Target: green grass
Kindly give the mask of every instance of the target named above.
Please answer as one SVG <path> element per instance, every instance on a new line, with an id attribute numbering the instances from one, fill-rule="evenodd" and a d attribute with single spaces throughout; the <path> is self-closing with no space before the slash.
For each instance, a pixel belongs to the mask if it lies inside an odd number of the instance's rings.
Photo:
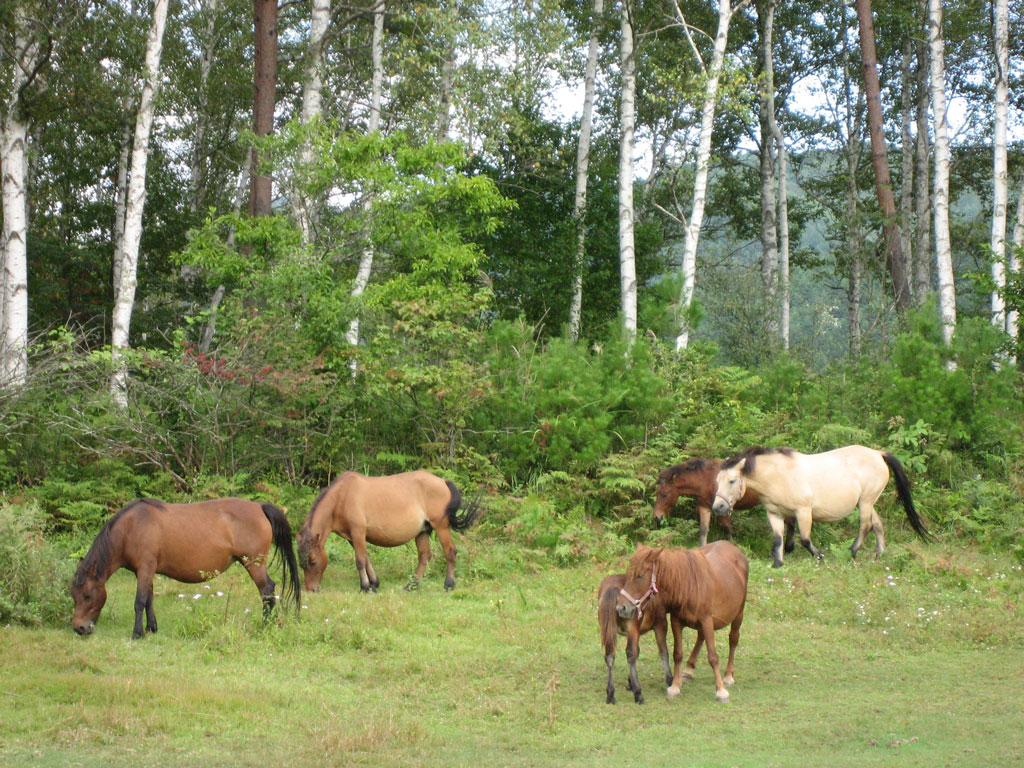
<path id="1" fill-rule="evenodd" d="M 679 699 L 666 699 L 652 636 L 641 642 L 640 675 L 647 703 L 637 707 L 625 687 L 626 659 L 622 647 L 616 660 L 617 706 L 604 704 L 605 668 L 596 628 L 594 590 L 603 574 L 621 570 L 626 559 L 554 569 L 543 554 L 472 537 L 461 539 L 456 591 L 443 593 L 443 558 L 435 557 L 419 592 L 400 591 L 416 562 L 412 547 L 372 552 L 383 589 L 377 595 L 361 595 L 347 545 L 335 546 L 322 593 L 303 596 L 302 617 L 262 626 L 256 589 L 236 567 L 205 588 L 159 579 L 155 601 L 160 633 L 131 642 L 134 577 L 123 570 L 110 581 L 110 597 L 93 636 L 78 638 L 69 628 L 0 628 L 0 764 L 7 766 L 203 765 L 444 766 L 933 766 L 1024 765 L 1024 626 L 1018 606 L 1024 597 L 1021 568 L 1015 561 L 968 550 L 896 540 L 883 559 L 854 563 L 839 546 L 820 567 L 803 552 L 790 554 L 783 569 L 774 571 L 762 554 L 752 554 L 751 583 L 730 704 L 717 704 L 705 657 Z"/>

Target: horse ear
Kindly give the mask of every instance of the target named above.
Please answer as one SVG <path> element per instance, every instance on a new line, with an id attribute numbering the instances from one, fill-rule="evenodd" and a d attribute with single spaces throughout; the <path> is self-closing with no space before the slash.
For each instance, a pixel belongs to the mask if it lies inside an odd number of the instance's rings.
<path id="1" fill-rule="evenodd" d="M 655 548 L 651 548 L 647 558 L 650 560 L 656 560 L 661 555 L 665 548 L 663 547 L 659 547 Z"/>
<path id="2" fill-rule="evenodd" d="M 746 457 L 742 458 L 736 465 L 736 469 L 742 473 L 747 461 Z"/>

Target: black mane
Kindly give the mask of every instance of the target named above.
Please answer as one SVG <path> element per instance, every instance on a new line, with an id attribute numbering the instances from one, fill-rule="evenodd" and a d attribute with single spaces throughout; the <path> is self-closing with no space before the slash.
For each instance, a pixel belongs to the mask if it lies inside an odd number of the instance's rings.
<path id="1" fill-rule="evenodd" d="M 127 513 L 139 506 L 144 505 L 163 507 L 163 502 L 152 498 L 140 498 L 129 503 L 116 513 L 104 524 L 85 557 L 80 562 L 76 571 L 73 582 L 77 586 L 82 586 L 90 573 L 104 574 L 109 566 L 113 552 L 111 540 L 111 532 Z"/>
<path id="2" fill-rule="evenodd" d="M 728 469 L 733 467 L 745 459 L 747 460 L 742 470 L 741 474 L 748 475 L 752 473 L 755 465 L 755 461 L 758 456 L 779 454 L 790 456 L 795 453 L 794 449 L 787 447 L 775 448 L 759 446 L 751 446 L 741 452 L 736 454 L 723 462 L 722 469 Z"/>

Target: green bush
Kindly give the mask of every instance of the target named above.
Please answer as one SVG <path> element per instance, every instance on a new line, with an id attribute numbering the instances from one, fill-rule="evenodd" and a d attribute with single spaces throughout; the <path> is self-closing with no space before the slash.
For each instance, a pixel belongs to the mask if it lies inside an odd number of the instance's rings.
<path id="1" fill-rule="evenodd" d="M 68 585 L 73 569 L 71 562 L 62 557 L 44 535 L 44 515 L 37 505 L 23 506 L 0 503 L 0 624 L 52 625 L 70 620 L 72 606 L 69 598 Z"/>

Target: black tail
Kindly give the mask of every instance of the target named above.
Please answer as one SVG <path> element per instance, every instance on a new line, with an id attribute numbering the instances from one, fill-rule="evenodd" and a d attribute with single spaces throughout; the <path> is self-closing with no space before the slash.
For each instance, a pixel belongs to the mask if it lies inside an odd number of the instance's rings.
<path id="1" fill-rule="evenodd" d="M 464 531 L 471 527 L 482 515 L 483 511 L 479 504 L 479 493 L 469 504 L 462 514 L 458 514 L 462 501 L 462 493 L 452 482 L 445 480 L 451 494 L 451 498 L 446 508 L 445 513 L 449 520 L 450 527 L 456 531 Z"/>
<path id="2" fill-rule="evenodd" d="M 278 554 L 283 559 L 282 572 L 281 596 L 284 601 L 294 600 L 296 612 L 300 610 L 300 598 L 298 566 L 293 546 L 293 536 L 290 525 L 285 515 L 280 509 L 269 503 L 262 503 L 261 506 L 265 515 L 272 526 L 273 542 Z"/>
<path id="3" fill-rule="evenodd" d="M 892 472 L 895 480 L 898 496 L 904 507 L 909 521 L 913 528 L 922 539 L 927 541 L 933 538 L 915 509 L 911 496 L 909 480 L 901 463 L 892 453 L 882 452 L 882 457 Z"/>

